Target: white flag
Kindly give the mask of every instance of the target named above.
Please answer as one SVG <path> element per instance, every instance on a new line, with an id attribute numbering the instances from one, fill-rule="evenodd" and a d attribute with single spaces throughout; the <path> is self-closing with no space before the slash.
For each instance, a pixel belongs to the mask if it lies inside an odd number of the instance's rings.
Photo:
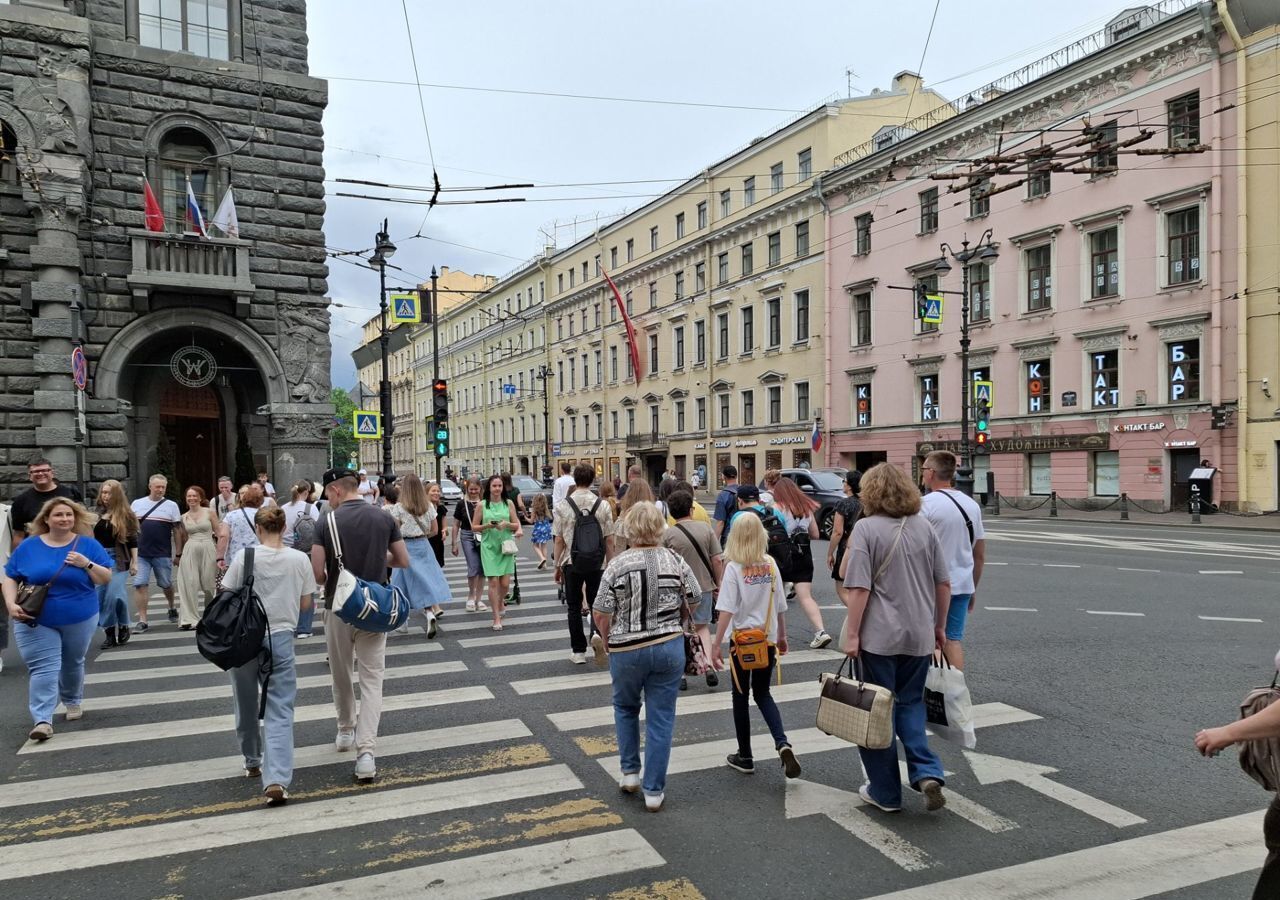
<path id="1" fill-rule="evenodd" d="M 239 238 L 239 233 L 238 219 L 232 189 L 228 187 L 214 216 L 210 223 L 215 226 L 228 237 Z"/>

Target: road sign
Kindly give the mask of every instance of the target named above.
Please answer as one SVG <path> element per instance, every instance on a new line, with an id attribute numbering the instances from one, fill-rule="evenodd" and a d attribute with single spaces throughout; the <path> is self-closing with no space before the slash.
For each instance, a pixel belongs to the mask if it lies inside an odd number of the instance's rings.
<path id="1" fill-rule="evenodd" d="M 517 388 L 515 384 L 509 383 L 504 383 L 502 386 L 502 391 L 504 395 L 514 396 L 517 392 Z"/>
<path id="2" fill-rule="evenodd" d="M 398 324 L 417 324 L 422 321 L 421 310 L 421 299 L 418 293 L 397 293 L 391 295 L 389 299 L 390 305 L 390 322 Z"/>
<path id="3" fill-rule="evenodd" d="M 76 388 L 81 391 L 85 390 L 87 386 L 88 370 L 87 360 L 82 347 L 77 346 L 73 348 L 71 356 L 71 364 L 73 379 Z"/>
<path id="4" fill-rule="evenodd" d="M 382 426 L 380 413 L 376 411 L 356 410 L 353 413 L 353 434 L 358 439 L 380 439 L 382 435 Z"/>
<path id="5" fill-rule="evenodd" d="M 943 297 L 940 295 L 927 295 L 922 317 L 922 323 L 940 325 L 943 320 Z"/>
<path id="6" fill-rule="evenodd" d="M 992 407 L 994 399 L 994 386 L 992 381 L 976 380 L 973 383 L 973 400 L 975 404 L 981 401 L 985 401 L 988 407 Z"/>
<path id="7" fill-rule="evenodd" d="M 562 447 L 561 443 L 553 443 L 551 446 L 551 450 L 552 456 L 558 457 L 561 455 Z"/>

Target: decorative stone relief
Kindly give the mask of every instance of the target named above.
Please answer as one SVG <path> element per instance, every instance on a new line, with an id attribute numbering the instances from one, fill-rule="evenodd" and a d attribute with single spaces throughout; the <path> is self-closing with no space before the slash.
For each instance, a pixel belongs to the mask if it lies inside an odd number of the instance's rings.
<path id="1" fill-rule="evenodd" d="M 328 402 L 330 394 L 329 372 L 331 352 L 327 336 L 327 311 L 320 307 L 299 305 L 282 302 L 277 306 L 281 327 L 278 345 L 279 356 L 284 368 L 292 399 L 298 402 Z"/>
<path id="2" fill-rule="evenodd" d="M 1173 415 L 1175 429 L 1187 429 L 1189 426 L 1189 415 L 1185 413 L 1177 413 Z"/>
<path id="3" fill-rule="evenodd" d="M 274 414 L 271 418 L 271 426 L 273 434 L 273 441 L 277 446 L 284 444 L 322 443 L 328 442 L 331 423 L 329 417 L 292 414 Z"/>
<path id="4" fill-rule="evenodd" d="M 1104 416 L 1099 416 L 1095 418 L 1095 429 L 1097 433 L 1105 433 L 1110 431 L 1110 417 Z"/>
<path id="5" fill-rule="evenodd" d="M 1159 337 L 1161 341 L 1197 338 L 1203 337 L 1204 331 L 1204 321 L 1195 322 L 1183 322 L 1160 326 L 1158 330 Z"/>
<path id="6" fill-rule="evenodd" d="M 1051 356 L 1056 340 L 1054 341 L 1019 347 L 1019 359 L 1021 360 L 1045 358 Z"/>
<path id="7" fill-rule="evenodd" d="M 1030 426 L 1031 435 L 1037 437 L 1042 435 L 1043 427 L 1043 423 L 1039 421 L 1033 421 Z"/>
<path id="8" fill-rule="evenodd" d="M 937 357 L 926 359 L 909 361 L 912 367 L 914 375 L 918 376 L 929 375 L 935 375 L 939 373 L 942 359 Z"/>
<path id="9" fill-rule="evenodd" d="M 1083 340 L 1082 349 L 1086 352 L 1093 352 L 1120 348 L 1125 332 L 1119 331 L 1112 333 L 1092 336 Z"/>

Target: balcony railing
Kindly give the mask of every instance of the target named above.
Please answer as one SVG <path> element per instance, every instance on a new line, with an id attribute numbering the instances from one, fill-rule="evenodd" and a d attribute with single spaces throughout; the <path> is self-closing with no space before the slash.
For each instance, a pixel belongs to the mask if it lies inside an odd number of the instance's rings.
<path id="1" fill-rule="evenodd" d="M 669 439 L 667 435 L 659 432 L 641 432 L 628 435 L 626 445 L 628 451 L 664 450 L 668 447 Z"/>
<path id="2" fill-rule="evenodd" d="M 136 301 L 145 304 L 153 291 L 163 291 L 230 295 L 247 306 L 255 288 L 250 275 L 249 244 L 239 240 L 210 238 L 135 230 L 130 230 L 133 265 L 128 280 Z"/>

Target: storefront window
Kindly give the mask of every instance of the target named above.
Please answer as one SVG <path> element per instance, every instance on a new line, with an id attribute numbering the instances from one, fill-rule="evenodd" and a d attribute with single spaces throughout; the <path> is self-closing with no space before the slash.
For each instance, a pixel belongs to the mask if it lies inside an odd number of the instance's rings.
<path id="1" fill-rule="evenodd" d="M 1090 354 L 1090 362 L 1092 397 L 1092 407 L 1096 409 L 1101 408 L 1114 408 L 1119 406 L 1119 351 L 1113 349 Z"/>
<path id="2" fill-rule="evenodd" d="M 1101 497 L 1112 496 L 1119 496 L 1120 490 L 1119 451 L 1095 451 L 1092 455 L 1093 485 L 1093 495 Z"/>
<path id="3" fill-rule="evenodd" d="M 855 424 L 859 427 L 866 427 L 871 425 L 872 419 L 872 387 L 870 383 L 854 385 L 855 407 Z"/>
<path id="4" fill-rule="evenodd" d="M 1168 402 L 1192 401 L 1200 399 L 1200 340 L 1194 339 L 1167 344 Z"/>
<path id="5" fill-rule="evenodd" d="M 1052 490 L 1052 467 L 1051 463 L 1052 455 L 1048 453 L 1034 453 L 1027 456 L 1028 475 L 1028 492 L 1032 495 L 1049 495 Z"/>
<path id="6" fill-rule="evenodd" d="M 1027 361 L 1026 366 L 1027 406 L 1028 413 L 1039 413 L 1052 411 L 1052 404 L 1050 384 L 1051 361 L 1047 359 Z"/>

